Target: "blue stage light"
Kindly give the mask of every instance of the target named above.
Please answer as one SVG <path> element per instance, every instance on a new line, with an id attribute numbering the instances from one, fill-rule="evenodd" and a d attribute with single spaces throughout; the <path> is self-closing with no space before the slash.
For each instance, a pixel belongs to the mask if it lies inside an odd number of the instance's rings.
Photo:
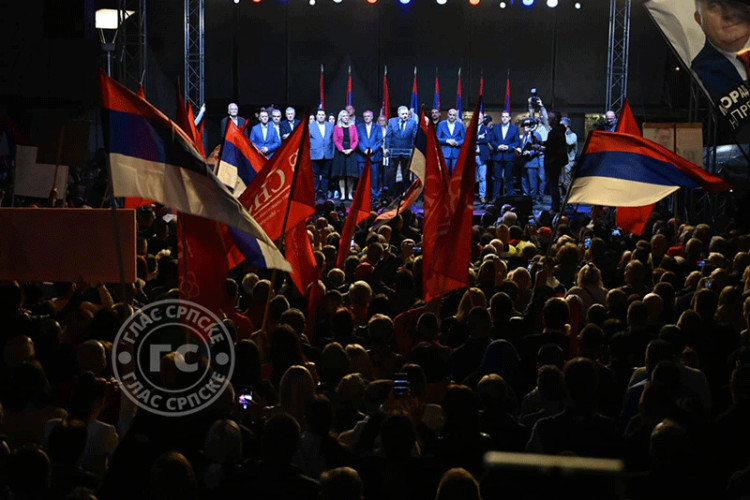
<path id="1" fill-rule="evenodd" d="M 409 4 L 411 0 L 399 0 L 402 5 L 407 5 Z"/>
<path id="2" fill-rule="evenodd" d="M 524 6 L 529 7 L 533 5 L 535 0 L 522 0 L 522 2 Z"/>

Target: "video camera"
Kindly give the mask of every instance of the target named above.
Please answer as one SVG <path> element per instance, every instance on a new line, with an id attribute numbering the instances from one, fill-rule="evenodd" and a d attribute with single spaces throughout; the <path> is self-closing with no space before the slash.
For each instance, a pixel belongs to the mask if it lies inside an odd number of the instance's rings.
<path id="1" fill-rule="evenodd" d="M 528 100 L 530 105 L 535 111 L 539 111 L 540 110 L 542 106 L 542 102 L 538 95 L 537 90 L 536 88 L 532 88 L 531 91 L 530 95 Z"/>

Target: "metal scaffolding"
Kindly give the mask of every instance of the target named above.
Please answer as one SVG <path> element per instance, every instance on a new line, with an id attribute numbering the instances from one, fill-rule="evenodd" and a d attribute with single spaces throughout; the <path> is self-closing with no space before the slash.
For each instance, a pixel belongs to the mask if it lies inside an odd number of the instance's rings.
<path id="1" fill-rule="evenodd" d="M 204 0 L 184 0 L 184 97 L 186 101 L 190 101 L 195 108 L 199 108 L 205 101 L 205 64 L 204 41 L 205 35 L 204 12 Z"/>
<path id="2" fill-rule="evenodd" d="M 631 0 L 610 0 L 609 34 L 608 45 L 606 109 L 618 111 L 621 107 L 627 94 L 630 28 Z"/>
<path id="3" fill-rule="evenodd" d="M 121 83 L 134 90 L 142 80 L 146 65 L 146 0 L 118 0 L 119 33 L 117 41 L 118 45 L 117 55 L 118 79 Z M 125 11 L 135 11 L 130 17 L 126 18 Z"/>

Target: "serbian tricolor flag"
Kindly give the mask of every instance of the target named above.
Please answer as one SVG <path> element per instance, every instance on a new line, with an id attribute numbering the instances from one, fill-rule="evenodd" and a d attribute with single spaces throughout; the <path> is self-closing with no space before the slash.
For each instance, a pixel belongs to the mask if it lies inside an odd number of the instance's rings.
<path id="1" fill-rule="evenodd" d="M 616 225 L 633 234 L 641 235 L 645 229 L 655 204 L 650 204 L 640 207 L 617 207 L 616 214 Z M 615 132 L 625 133 L 641 137 L 642 134 L 633 114 L 628 100 L 625 98 L 616 126 Z"/>
<path id="2" fill-rule="evenodd" d="M 459 120 L 461 120 L 463 115 L 462 110 L 462 95 L 461 72 L 461 68 L 459 68 L 458 73 L 457 93 L 456 102 L 456 109 L 458 113 Z"/>
<path id="3" fill-rule="evenodd" d="M 309 254 L 303 240 L 307 238 L 307 232 L 304 226 L 307 220 L 315 211 L 315 194 L 310 153 L 308 121 L 303 119 L 302 126 L 297 127 L 260 172 L 239 198 L 240 202 L 258 222 L 272 240 L 278 240 L 288 232 L 294 231 L 294 240 L 290 242 L 290 235 L 286 234 L 286 244 L 287 254 L 294 273 L 293 280 L 301 274 L 301 270 L 296 267 L 295 260 L 313 255 L 310 247 Z M 228 249 L 227 258 L 231 269 L 248 257 L 247 245 L 251 243 L 241 234 L 231 230 L 224 238 Z M 292 252 L 290 247 L 294 245 L 299 249 Z M 305 256 L 299 253 L 304 250 Z M 304 292 L 304 284 L 300 290 Z M 303 227 L 297 227 L 301 223 Z"/>
<path id="4" fill-rule="evenodd" d="M 204 159 L 206 157 L 203 145 L 203 141 L 201 133 L 196 126 L 194 114 L 191 103 L 183 101 L 182 90 L 178 79 L 176 86 L 176 122 L 189 137 L 193 140 L 193 144 Z"/>
<path id="5" fill-rule="evenodd" d="M 154 201 L 139 197 L 125 197 L 124 200 L 124 208 L 129 209 L 137 209 L 144 206 L 152 205 Z M 145 95 L 145 90 L 143 84 L 139 83 L 136 93 L 139 98 L 146 100 Z"/>
<path id="6" fill-rule="evenodd" d="M 731 185 L 654 142 L 638 136 L 615 132 L 593 131 L 589 136 L 579 163 L 576 177 L 572 183 L 568 203 L 583 203 L 621 207 L 640 207 L 654 203 L 682 187 L 689 188 L 701 188 L 713 193 L 731 189 Z"/>
<path id="7" fill-rule="evenodd" d="M 443 171 L 442 178 L 448 183 L 442 186 L 439 193 L 428 176 L 425 194 L 425 229 L 423 245 L 423 277 L 425 301 L 429 301 L 450 291 L 469 286 L 469 269 L 471 261 L 471 251 L 474 183 L 475 182 L 476 144 L 480 100 L 475 109 L 452 176 L 447 180 L 447 171 Z M 427 209 L 428 189 L 439 196 L 431 198 L 431 218 L 440 217 L 437 221 L 430 221 L 430 235 L 428 239 Z M 435 206 L 435 202 L 440 203 L 440 207 Z M 428 246 L 432 247 L 427 255 Z"/>
<path id="8" fill-rule="evenodd" d="M 432 108 L 435 109 L 440 109 L 440 95 L 439 86 L 438 71 L 436 67 L 435 86 L 434 91 L 433 104 Z"/>
<path id="9" fill-rule="evenodd" d="M 319 90 L 319 104 L 318 109 L 325 109 L 325 104 L 324 81 L 324 66 L 322 63 L 320 66 Z"/>
<path id="10" fill-rule="evenodd" d="M 389 91 L 387 79 L 387 67 L 386 65 L 384 70 L 383 85 L 383 99 L 380 112 L 380 116 L 384 116 L 388 121 L 390 118 L 390 104 Z"/>
<path id="11" fill-rule="evenodd" d="M 415 65 L 414 72 L 412 90 L 410 104 L 410 110 L 411 108 L 415 114 L 419 108 L 418 100 L 417 87 L 417 68 Z"/>
<path id="12" fill-rule="evenodd" d="M 349 66 L 348 69 L 347 91 L 347 96 L 346 100 L 347 106 L 352 106 L 352 85 L 351 66 Z"/>
<path id="13" fill-rule="evenodd" d="M 480 102 L 480 113 L 483 113 L 483 101 L 482 96 L 483 98 L 484 85 L 483 72 L 480 78 L 479 92 Z"/>
<path id="14" fill-rule="evenodd" d="M 148 198 L 180 212 L 194 215 L 221 222 L 254 240 L 254 259 L 258 266 L 289 270 L 290 266 L 268 236 L 247 211 L 211 171 L 188 135 L 156 108 L 100 71 L 100 83 L 105 129 L 109 151 L 113 196 Z"/>
<path id="15" fill-rule="evenodd" d="M 237 127 L 232 120 L 228 120 L 224 142 L 220 151 L 220 157 L 215 172 L 219 178 L 233 193 L 238 198 L 251 183 L 264 166 L 268 160 L 247 137 L 244 132 L 244 128 Z"/>
<path id="16" fill-rule="evenodd" d="M 508 70 L 506 78 L 506 83 L 505 98 L 503 111 L 507 111 L 509 114 L 511 111 L 511 94 L 510 89 L 509 70 Z"/>
<path id="17" fill-rule="evenodd" d="M 436 164 L 440 162 L 439 149 L 433 146 L 437 143 L 429 124 L 430 120 L 425 119 L 424 111 L 420 116 L 419 124 L 410 161 L 409 170 L 414 173 L 416 177 L 403 196 L 392 201 L 390 205 L 377 216 L 373 225 L 374 229 L 383 224 L 408 208 L 417 200 L 422 193 L 424 188 L 426 165 L 429 160 Z"/>
<path id="18" fill-rule="evenodd" d="M 336 267 L 342 269 L 345 259 L 349 256 L 350 245 L 356 225 L 370 216 L 371 204 L 371 177 L 370 179 L 371 165 L 370 156 L 368 153 L 366 160 L 350 209 L 340 236 Z"/>

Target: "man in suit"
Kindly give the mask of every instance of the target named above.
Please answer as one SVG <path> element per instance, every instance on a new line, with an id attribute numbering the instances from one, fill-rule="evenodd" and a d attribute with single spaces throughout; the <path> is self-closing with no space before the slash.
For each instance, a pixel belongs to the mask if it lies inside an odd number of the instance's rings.
<path id="1" fill-rule="evenodd" d="M 371 153 L 371 191 L 372 197 L 376 198 L 380 196 L 380 163 L 382 160 L 382 151 L 383 139 L 381 126 L 373 122 L 374 116 L 372 110 L 366 110 L 363 114 L 363 123 L 357 124 L 357 130 L 359 139 L 357 147 L 360 176 L 364 167 L 367 153 Z"/>
<path id="2" fill-rule="evenodd" d="M 565 140 L 566 129 L 560 122 L 560 114 L 556 111 L 550 111 L 548 115 L 549 121 L 551 127 L 544 145 L 544 166 L 551 196 L 551 210 L 556 213 L 561 212 L 561 202 L 560 179 L 561 173 L 568 160 L 566 138 Z"/>
<path id="3" fill-rule="evenodd" d="M 310 153 L 313 166 L 313 171 L 316 193 L 333 198 L 333 194 L 328 192 L 331 169 L 331 163 L 334 155 L 333 132 L 334 125 L 326 120 L 326 110 L 318 109 L 315 120 L 309 127 L 310 141 Z"/>
<path id="4" fill-rule="evenodd" d="M 221 133 L 223 138 L 226 133 L 227 121 L 231 119 L 238 128 L 242 128 L 246 122 L 245 118 L 238 116 L 238 105 L 235 103 L 229 103 L 227 110 L 228 115 L 221 119 Z"/>
<path id="5" fill-rule="evenodd" d="M 605 120 L 597 125 L 597 130 L 612 132 L 616 131 L 617 121 L 617 117 L 615 112 L 611 110 L 607 110 L 605 114 Z"/>
<path id="6" fill-rule="evenodd" d="M 476 178 L 478 185 L 478 193 L 480 202 L 483 204 L 487 203 L 486 193 L 487 181 L 486 183 L 487 165 L 491 161 L 492 155 L 489 145 L 491 133 L 490 124 L 492 120 L 491 116 L 485 116 L 480 111 L 479 118 L 479 124 L 477 132 L 476 161 Z"/>
<path id="7" fill-rule="evenodd" d="M 492 174 L 493 182 L 493 200 L 496 200 L 501 194 L 501 184 L 504 184 L 504 194 L 507 196 L 515 196 L 514 181 L 514 173 L 515 157 L 514 148 L 519 147 L 520 143 L 520 134 L 517 126 L 511 123 L 511 117 L 509 111 L 503 111 L 501 115 L 501 122 L 493 127 L 490 136 L 489 144 L 493 154 L 493 170 Z"/>
<path id="8" fill-rule="evenodd" d="M 385 140 L 385 155 L 389 157 L 389 163 L 384 172 L 383 187 L 391 198 L 398 196 L 397 189 L 397 172 L 400 167 L 403 181 L 401 182 L 401 189 L 408 174 L 408 165 L 415 139 L 418 125 L 416 121 L 408 119 L 409 111 L 405 105 L 398 108 L 398 116 L 389 120 Z"/>
<path id="9" fill-rule="evenodd" d="M 295 109 L 292 107 L 288 107 L 285 112 L 286 120 L 282 121 L 280 125 L 281 135 L 282 141 L 287 139 L 292 132 L 296 129 L 300 122 L 299 120 L 295 119 L 296 113 Z"/>
<path id="10" fill-rule="evenodd" d="M 695 20 L 701 27 L 706 37 L 706 42 L 703 48 L 693 60 L 691 67 L 701 80 L 713 99 L 719 99 L 727 93 L 748 80 L 749 57 L 738 55 L 745 47 L 750 37 L 750 11 L 746 0 L 728 0 L 719 2 L 712 0 L 696 0 Z"/>
<path id="11" fill-rule="evenodd" d="M 448 111 L 448 118 L 438 124 L 437 133 L 438 142 L 441 144 L 443 153 L 448 171 L 452 175 L 461 147 L 464 141 L 465 133 L 463 123 L 458 120 L 458 112 L 455 108 Z"/>
<path id="12" fill-rule="evenodd" d="M 433 108 L 430 115 L 433 126 L 434 126 L 436 130 L 438 126 L 440 121 L 441 115 L 440 110 L 436 108 Z"/>
<path id="13" fill-rule="evenodd" d="M 526 118 L 523 123 L 524 129 L 524 133 L 519 146 L 516 150 L 520 156 L 520 162 L 522 165 L 522 187 L 524 196 L 531 196 L 533 200 L 541 203 L 542 198 L 539 189 L 539 171 L 542 166 L 542 145 L 543 141 L 541 135 L 536 131 L 537 123 L 534 118 Z"/>
<path id="14" fill-rule="evenodd" d="M 281 141 L 274 127 L 269 124 L 269 116 L 268 111 L 262 110 L 259 114 L 260 123 L 259 123 L 253 127 L 250 136 L 251 142 L 265 155 L 270 158 L 281 143 Z"/>
<path id="15" fill-rule="evenodd" d="M 281 110 L 274 108 L 270 108 L 271 118 L 271 122 L 280 140 L 282 140 L 281 137 L 282 137 L 280 125 L 281 121 Z"/>
<path id="16" fill-rule="evenodd" d="M 350 124 L 355 126 L 357 125 L 356 121 L 355 108 L 351 105 L 346 105 L 345 109 L 349 115 L 350 119 Z"/>

